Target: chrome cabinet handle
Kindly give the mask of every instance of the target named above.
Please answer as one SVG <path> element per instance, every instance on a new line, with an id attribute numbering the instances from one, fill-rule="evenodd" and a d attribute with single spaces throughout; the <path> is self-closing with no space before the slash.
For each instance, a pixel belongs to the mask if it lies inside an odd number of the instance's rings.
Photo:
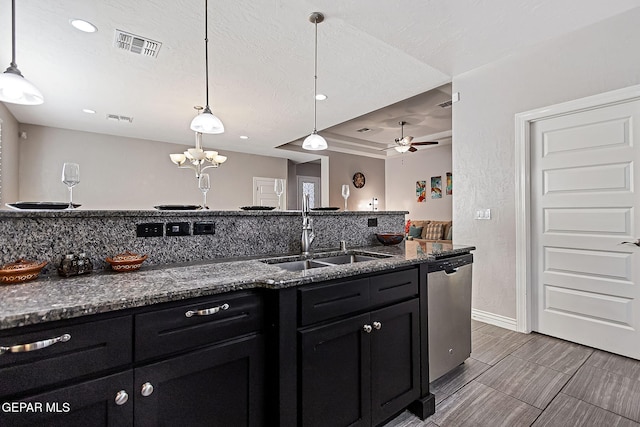
<path id="1" fill-rule="evenodd" d="M 32 343 L 25 344 L 21 344 L 10 346 L 0 346 L 0 355 L 6 353 L 10 353 L 29 352 L 37 350 L 43 349 L 57 343 L 62 342 L 68 342 L 71 338 L 71 334 L 63 334 L 61 336 Z"/>
<path id="2" fill-rule="evenodd" d="M 626 242 L 626 241 L 619 243 L 622 244 L 632 244 L 637 246 L 640 247 L 640 239 L 639 239 L 635 242 Z"/>
<path id="3" fill-rule="evenodd" d="M 185 311 L 185 316 L 189 318 L 195 315 L 196 316 L 206 316 L 211 315 L 217 313 L 222 310 L 227 310 L 231 307 L 226 303 L 219 306 L 214 307 L 206 309 L 198 310 L 192 311 L 194 310 L 190 310 L 186 312 Z"/>
<path id="4" fill-rule="evenodd" d="M 373 322 L 373 328 L 377 330 L 380 330 L 382 326 L 382 323 L 377 321 Z"/>
<path id="5" fill-rule="evenodd" d="M 372 326 L 367 324 L 366 323 L 363 327 L 364 332 L 369 333 L 373 332 L 372 331 Z"/>
<path id="6" fill-rule="evenodd" d="M 145 397 L 149 396 L 153 393 L 154 389 L 153 385 L 151 383 L 147 382 L 143 384 L 141 390 L 141 395 Z"/>
<path id="7" fill-rule="evenodd" d="M 121 405 L 125 404 L 128 400 L 129 397 L 127 392 L 124 390 L 119 390 L 115 397 L 115 401 L 116 405 Z"/>

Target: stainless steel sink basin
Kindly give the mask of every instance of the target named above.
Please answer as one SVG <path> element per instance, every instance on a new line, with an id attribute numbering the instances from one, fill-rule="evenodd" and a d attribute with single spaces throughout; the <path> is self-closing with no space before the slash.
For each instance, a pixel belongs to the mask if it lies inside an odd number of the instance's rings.
<path id="1" fill-rule="evenodd" d="M 273 264 L 288 271 L 301 271 L 321 267 L 326 267 L 330 265 L 315 262 L 315 261 L 311 260 L 301 260 L 299 261 L 293 261 L 277 263 Z"/>
<path id="2" fill-rule="evenodd" d="M 321 262 L 338 265 L 343 264 L 348 264 L 360 262 L 378 260 L 385 257 L 377 257 L 365 255 L 357 254 L 344 254 L 346 255 L 331 256 L 333 257 L 316 258 L 313 260 Z"/>
<path id="3" fill-rule="evenodd" d="M 326 256 L 318 255 L 314 258 L 304 260 L 282 261 L 280 259 L 276 258 L 265 260 L 263 262 L 268 263 L 289 271 L 302 271 L 317 268 L 371 261 L 382 259 L 390 257 L 389 255 L 382 255 L 375 256 L 359 254 L 340 254 L 342 255 Z"/>

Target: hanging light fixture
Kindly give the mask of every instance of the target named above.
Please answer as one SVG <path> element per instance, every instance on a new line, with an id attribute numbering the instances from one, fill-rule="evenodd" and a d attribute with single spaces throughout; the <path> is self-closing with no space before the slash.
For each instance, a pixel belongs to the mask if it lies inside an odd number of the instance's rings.
<path id="1" fill-rule="evenodd" d="M 190 148 L 182 153 L 172 154 L 169 155 L 172 162 L 180 168 L 189 168 L 195 171 L 196 178 L 199 179 L 201 175 L 206 169 L 218 167 L 227 160 L 227 157 L 221 155 L 216 151 L 204 151 L 202 145 L 202 132 L 195 132 L 195 148 Z M 202 106 L 195 106 L 194 108 L 199 111 L 202 110 Z"/>
<path id="2" fill-rule="evenodd" d="M 3 74 L 0 74 L 0 101 L 11 103 L 26 105 L 38 105 L 43 103 L 43 95 L 34 85 L 24 78 L 17 66 L 15 59 L 15 0 L 12 0 L 12 59 L 10 65 Z"/>
<path id="3" fill-rule="evenodd" d="M 313 132 L 303 141 L 302 148 L 308 150 L 323 150 L 328 148 L 328 145 L 325 139 L 317 133 L 317 58 L 317 42 L 318 38 L 317 31 L 317 24 L 324 21 L 324 15 L 319 12 L 314 12 L 309 17 L 309 21 L 313 23 L 315 27 L 315 39 L 314 62 L 314 125 Z"/>
<path id="4" fill-rule="evenodd" d="M 205 54 L 206 100 L 206 105 L 202 113 L 197 116 L 192 120 L 190 128 L 196 132 L 212 134 L 220 134 L 224 132 L 224 126 L 220 119 L 212 114 L 209 104 L 209 89 L 208 44 L 208 0 L 205 0 Z"/>

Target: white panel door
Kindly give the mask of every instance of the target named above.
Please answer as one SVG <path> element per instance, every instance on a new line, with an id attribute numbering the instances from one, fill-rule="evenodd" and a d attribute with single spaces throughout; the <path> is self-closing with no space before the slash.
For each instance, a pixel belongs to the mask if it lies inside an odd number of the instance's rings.
<path id="1" fill-rule="evenodd" d="M 254 177 L 253 180 L 253 205 L 258 206 L 269 206 L 278 207 L 278 197 L 275 192 L 275 178 L 270 178 Z M 286 206 L 286 183 L 285 185 L 285 192 L 282 196 L 282 206 Z"/>
<path id="2" fill-rule="evenodd" d="M 531 182 L 532 326 L 535 331 L 634 358 L 640 359 L 640 247 L 620 242 L 636 241 L 640 236 L 637 228 L 640 224 L 640 197 L 636 192 L 640 187 L 640 131 L 635 129 L 640 125 L 640 101 L 632 101 L 537 121 L 531 125 Z"/>

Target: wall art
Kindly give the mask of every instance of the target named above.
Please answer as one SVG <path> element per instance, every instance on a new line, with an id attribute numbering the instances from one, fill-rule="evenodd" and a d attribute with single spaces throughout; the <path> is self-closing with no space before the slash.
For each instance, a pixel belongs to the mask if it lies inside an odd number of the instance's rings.
<path id="1" fill-rule="evenodd" d="M 442 198 L 442 183 L 441 176 L 437 176 L 435 177 L 431 177 L 431 198 L 433 199 L 437 199 Z"/>
<path id="2" fill-rule="evenodd" d="M 446 195 L 452 195 L 452 174 L 451 172 L 447 172 L 446 175 Z"/>
<path id="3" fill-rule="evenodd" d="M 419 203 L 426 202 L 426 181 L 416 181 L 416 192 L 417 202 Z"/>

